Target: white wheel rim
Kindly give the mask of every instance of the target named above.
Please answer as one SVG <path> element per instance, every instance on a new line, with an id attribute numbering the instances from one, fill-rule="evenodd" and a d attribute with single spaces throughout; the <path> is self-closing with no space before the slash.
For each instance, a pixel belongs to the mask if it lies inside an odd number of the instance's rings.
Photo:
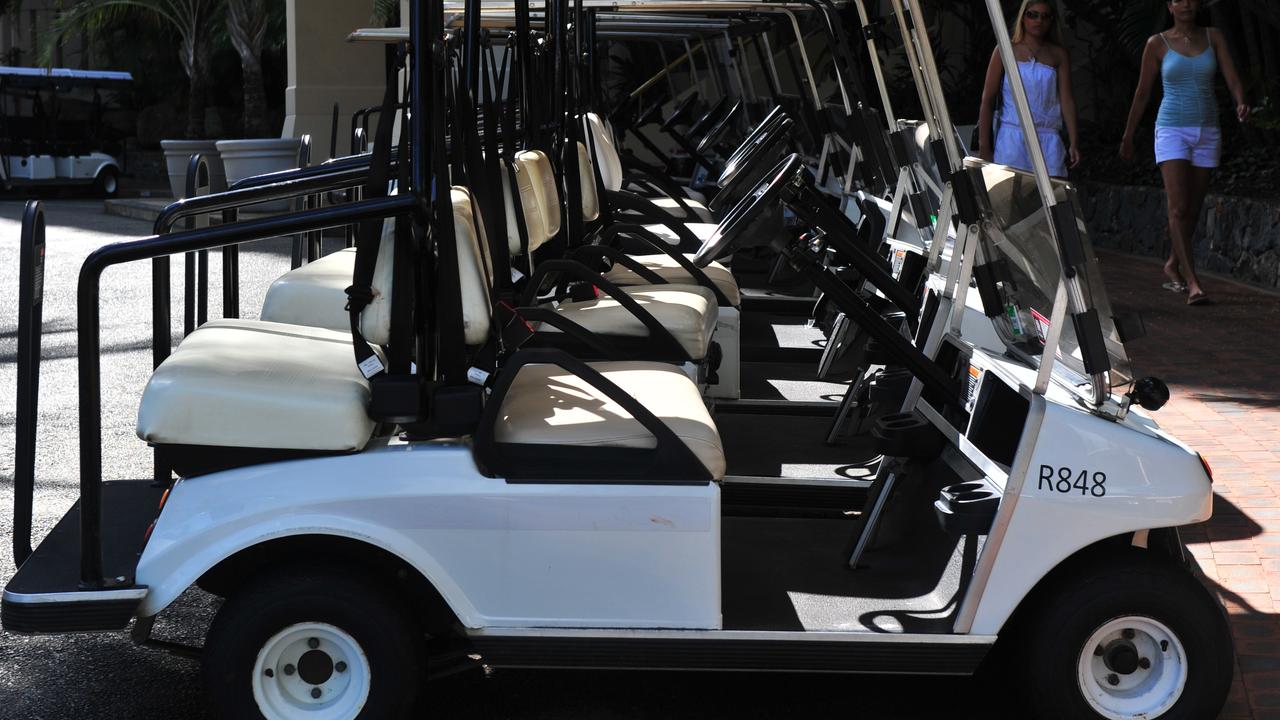
<path id="1" fill-rule="evenodd" d="M 104 191 L 109 194 L 115 192 L 117 185 L 117 181 L 113 174 L 108 174 L 104 177 L 103 186 Z"/>
<path id="2" fill-rule="evenodd" d="M 1095 630 L 1080 650 L 1077 667 L 1079 687 L 1085 699 L 1096 712 L 1110 720 L 1126 720 L 1134 718 L 1156 718 L 1174 706 L 1184 690 L 1188 674 L 1188 664 L 1185 649 L 1176 635 L 1164 624 L 1147 617 L 1127 616 L 1110 620 Z M 1137 662 L 1138 666 L 1131 669 L 1126 659 Z"/>
<path id="3" fill-rule="evenodd" d="M 254 698 L 260 711 L 267 720 L 288 720 L 296 718 L 311 720 L 337 720 L 357 717 L 369 696 L 371 674 L 369 662 L 364 652 L 352 636 L 338 627 L 324 623 L 310 622 L 292 625 L 280 631 L 263 644 L 255 660 L 252 683 Z"/>

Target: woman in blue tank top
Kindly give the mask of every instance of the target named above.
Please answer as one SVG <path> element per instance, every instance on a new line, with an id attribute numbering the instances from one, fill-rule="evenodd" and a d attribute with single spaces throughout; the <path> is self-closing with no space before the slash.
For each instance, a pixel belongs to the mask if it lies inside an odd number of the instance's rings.
<path id="1" fill-rule="evenodd" d="M 1211 170 L 1219 164 L 1221 140 L 1214 88 L 1215 75 L 1220 69 L 1236 105 L 1236 116 L 1241 123 L 1248 118 L 1249 108 L 1225 38 L 1218 30 L 1199 26 L 1196 21 L 1200 0 L 1170 0 L 1167 5 L 1175 26 L 1148 39 L 1143 56 L 1139 82 L 1129 114 L 1120 153 L 1126 161 L 1134 158 L 1133 134 L 1148 105 L 1157 74 L 1162 79 L 1163 93 L 1155 128 L 1155 152 L 1162 174 L 1168 201 L 1168 224 L 1171 252 L 1164 266 L 1168 289 L 1188 293 L 1188 306 L 1208 302 L 1193 265 L 1192 241 L 1208 187 Z"/>
<path id="2" fill-rule="evenodd" d="M 1051 175 L 1065 178 L 1068 166 L 1075 167 L 1081 160 L 1077 145 L 1078 127 L 1075 102 L 1071 87 L 1070 58 L 1062 42 L 1054 3 L 1044 0 L 1024 0 L 1015 21 L 1012 36 L 1014 54 L 1033 118 L 1034 129 Z M 1014 103 L 1011 86 L 997 47 L 992 55 L 987 72 L 979 118 L 979 156 L 986 160 L 1027 171 L 1033 170 L 1025 138 Z M 1064 146 L 1062 135 L 1065 124 L 1071 146 Z M 997 96 L 1001 97 L 1001 108 L 998 114 L 993 110 Z"/>

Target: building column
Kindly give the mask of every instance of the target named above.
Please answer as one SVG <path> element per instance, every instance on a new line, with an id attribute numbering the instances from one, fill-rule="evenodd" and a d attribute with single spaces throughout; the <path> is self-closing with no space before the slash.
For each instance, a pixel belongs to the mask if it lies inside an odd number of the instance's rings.
<path id="1" fill-rule="evenodd" d="M 370 25 L 372 3 L 346 0 L 287 0 L 288 84 L 285 95 L 284 137 L 297 137 L 309 133 L 312 138 L 312 163 L 328 159 L 333 105 L 339 103 L 337 154 L 342 156 L 349 152 L 350 116 L 356 109 L 380 104 L 384 90 L 384 51 L 382 45 L 374 43 L 350 43 L 345 40 L 350 32 Z"/>

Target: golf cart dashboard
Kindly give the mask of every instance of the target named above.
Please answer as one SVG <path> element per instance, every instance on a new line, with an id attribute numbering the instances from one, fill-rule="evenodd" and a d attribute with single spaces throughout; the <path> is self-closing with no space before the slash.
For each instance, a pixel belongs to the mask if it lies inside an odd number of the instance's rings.
<path id="1" fill-rule="evenodd" d="M 950 336 L 945 336 L 934 359 L 951 378 L 960 391 L 959 398 L 940 398 L 926 390 L 921 395 L 921 409 L 969 461 L 1002 484 L 1015 457 L 1030 408 L 1030 393 L 1024 381 L 1003 362 Z"/>

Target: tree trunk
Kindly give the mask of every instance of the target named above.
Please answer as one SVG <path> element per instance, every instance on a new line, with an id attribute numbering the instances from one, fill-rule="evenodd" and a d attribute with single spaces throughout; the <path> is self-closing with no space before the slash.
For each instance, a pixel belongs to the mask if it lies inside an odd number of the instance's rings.
<path id="1" fill-rule="evenodd" d="M 267 25 L 267 8 L 264 0 L 228 0 L 226 20 L 228 35 L 240 58 L 242 71 L 243 113 L 244 132 L 247 137 L 258 137 L 266 135 L 268 131 L 265 114 L 266 100 L 261 64 L 261 56 Z"/>
<path id="2" fill-rule="evenodd" d="M 186 136 L 190 139 L 201 139 L 206 137 L 205 117 L 207 80 L 201 63 L 197 63 L 190 73 L 187 102 L 187 115 Z"/>
<path id="3" fill-rule="evenodd" d="M 266 115 L 266 96 L 260 58 L 251 54 L 241 57 L 243 92 L 243 128 L 245 137 L 266 137 L 269 131 Z"/>

